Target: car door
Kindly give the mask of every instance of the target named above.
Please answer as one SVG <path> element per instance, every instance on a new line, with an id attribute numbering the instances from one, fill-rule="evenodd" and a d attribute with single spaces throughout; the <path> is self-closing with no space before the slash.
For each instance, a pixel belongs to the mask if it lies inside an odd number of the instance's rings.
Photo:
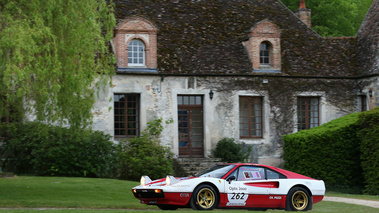
<path id="1" fill-rule="evenodd" d="M 225 182 L 226 202 L 226 206 L 230 207 L 261 208 L 268 206 L 269 198 L 268 200 L 270 188 L 267 185 L 267 181 L 265 178 L 265 168 L 261 167 L 251 166 L 240 166 L 237 170 L 230 175 Z M 231 176 L 235 176 L 235 180 L 232 180 Z"/>

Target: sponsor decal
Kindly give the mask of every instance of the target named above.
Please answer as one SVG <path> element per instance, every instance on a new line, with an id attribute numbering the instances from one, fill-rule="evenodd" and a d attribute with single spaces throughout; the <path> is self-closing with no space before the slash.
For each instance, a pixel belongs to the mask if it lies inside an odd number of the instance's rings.
<path id="1" fill-rule="evenodd" d="M 219 181 L 220 184 L 221 182 L 221 180 L 217 180 Z"/>
<path id="2" fill-rule="evenodd" d="M 152 204 L 156 204 L 158 202 L 156 201 L 151 201 L 148 203 Z"/>
<path id="3" fill-rule="evenodd" d="M 173 185 L 170 187 L 177 187 L 182 188 L 189 187 L 189 185 Z"/>
<path id="4" fill-rule="evenodd" d="M 233 203 L 229 202 L 225 205 L 230 206 L 244 206 L 247 204 L 245 203 Z"/>
<path id="5" fill-rule="evenodd" d="M 189 193 L 182 193 L 181 192 L 180 197 L 185 197 L 185 198 L 189 197 Z"/>
<path id="6" fill-rule="evenodd" d="M 275 200 L 282 199 L 282 196 L 269 196 L 269 199 L 274 199 Z"/>

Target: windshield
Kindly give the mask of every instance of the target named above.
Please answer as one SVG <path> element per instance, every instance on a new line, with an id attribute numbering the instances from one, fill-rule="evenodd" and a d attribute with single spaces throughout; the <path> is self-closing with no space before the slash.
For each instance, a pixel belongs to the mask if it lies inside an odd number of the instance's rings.
<path id="1" fill-rule="evenodd" d="M 210 168 L 206 170 L 195 175 L 197 177 L 208 177 L 217 178 L 221 178 L 226 174 L 233 168 L 236 166 L 234 165 L 217 165 L 215 166 Z"/>

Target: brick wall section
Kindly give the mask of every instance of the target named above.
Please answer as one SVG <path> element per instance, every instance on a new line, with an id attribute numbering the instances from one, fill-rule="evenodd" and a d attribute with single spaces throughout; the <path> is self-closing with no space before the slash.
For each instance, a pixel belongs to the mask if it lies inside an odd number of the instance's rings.
<path id="1" fill-rule="evenodd" d="M 299 18 L 301 20 L 307 25 L 310 27 L 311 27 L 311 9 L 299 9 L 294 12 Z"/>
<path id="2" fill-rule="evenodd" d="M 362 72 L 361 74 L 379 74 L 379 0 L 374 0 L 370 9 L 367 14 L 365 19 L 357 35 L 358 35 L 359 55 L 359 59 L 360 65 Z"/>
<path id="3" fill-rule="evenodd" d="M 145 63 L 147 68 L 157 68 L 157 30 L 155 26 L 149 21 L 140 17 L 133 17 L 125 20 L 121 22 L 118 26 L 116 30 L 116 34 L 114 40 L 115 45 L 117 62 L 119 67 L 128 67 L 128 44 L 131 40 L 136 39 L 142 40 L 145 44 L 145 55 L 146 59 Z"/>
<path id="4" fill-rule="evenodd" d="M 278 0 L 213 0 L 189 1 L 121 0 L 115 0 L 117 21 L 122 22 L 125 18 L 136 16 L 143 17 L 153 22 L 158 30 L 157 36 L 158 58 L 157 65 L 160 73 L 222 74 L 246 74 L 257 75 L 253 71 L 253 66 L 243 42 L 249 40 L 250 29 L 266 19 L 280 30 L 281 73 L 276 75 L 335 76 L 357 76 L 358 61 L 356 53 L 357 41 L 354 37 L 339 39 L 324 39 L 308 27 Z"/>
<path id="5" fill-rule="evenodd" d="M 247 42 L 244 42 L 244 45 L 247 50 L 249 54 L 249 57 L 252 63 L 254 70 L 258 70 L 262 69 L 260 66 L 260 44 L 265 41 L 267 41 L 271 44 L 272 48 L 270 51 L 270 64 L 274 70 L 281 70 L 281 60 L 280 37 L 280 31 L 275 25 L 268 21 L 262 21 L 255 26 L 248 35 L 249 39 Z"/>

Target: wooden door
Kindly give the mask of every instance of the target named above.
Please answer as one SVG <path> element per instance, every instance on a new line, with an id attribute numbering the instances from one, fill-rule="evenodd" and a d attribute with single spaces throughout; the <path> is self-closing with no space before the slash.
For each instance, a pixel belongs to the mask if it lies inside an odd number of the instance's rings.
<path id="1" fill-rule="evenodd" d="M 179 147 L 179 157 L 204 157 L 204 147 L 203 112 L 203 97 L 201 96 L 191 95 L 187 96 L 181 95 L 178 98 L 178 117 Z"/>

